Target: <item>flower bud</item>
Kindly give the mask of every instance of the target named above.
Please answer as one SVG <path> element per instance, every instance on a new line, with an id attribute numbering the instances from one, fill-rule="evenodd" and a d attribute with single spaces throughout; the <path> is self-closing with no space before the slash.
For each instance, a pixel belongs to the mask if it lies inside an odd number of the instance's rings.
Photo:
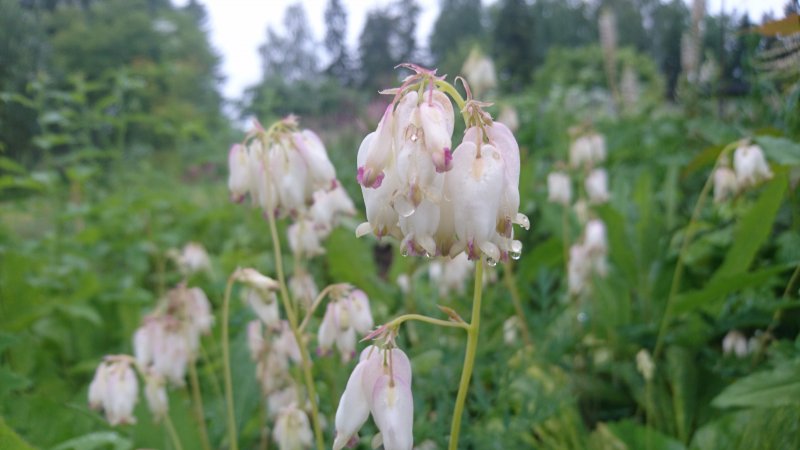
<path id="1" fill-rule="evenodd" d="M 233 144 L 230 149 L 228 158 L 229 168 L 229 174 L 228 185 L 231 195 L 231 200 L 235 202 L 241 202 L 250 191 L 251 185 L 249 162 L 249 157 L 245 147 L 239 144 Z"/>
<path id="2" fill-rule="evenodd" d="M 89 388 L 89 403 L 92 408 L 103 410 L 107 419 L 112 426 L 123 424 L 136 424 L 136 419 L 132 412 L 138 399 L 138 383 L 135 373 L 128 360 L 124 359 L 119 359 L 102 362 L 96 371 L 95 376 Z"/>
<path id="3" fill-rule="evenodd" d="M 716 169 L 713 174 L 714 190 L 714 203 L 720 203 L 725 201 L 730 197 L 735 196 L 739 188 L 735 172 L 727 167 L 721 166 Z"/>
<path id="4" fill-rule="evenodd" d="M 598 204 L 607 202 L 609 200 L 608 183 L 608 179 L 607 172 L 603 169 L 595 169 L 590 172 L 585 181 L 585 186 L 589 199 L 590 203 Z"/>
<path id="5" fill-rule="evenodd" d="M 253 311 L 262 322 L 269 328 L 274 328 L 280 324 L 280 317 L 277 299 L 274 291 L 264 291 L 252 288 L 248 288 L 245 294 L 247 302 Z"/>
<path id="6" fill-rule="evenodd" d="M 275 291 L 279 289 L 280 285 L 274 280 L 266 276 L 251 268 L 240 268 L 235 271 L 234 276 L 237 281 L 244 283 L 253 288 L 263 291 Z"/>
<path id="7" fill-rule="evenodd" d="M 359 150 L 357 177 L 359 184 L 366 188 L 377 188 L 381 186 L 384 176 L 384 170 L 391 160 L 393 152 L 392 132 L 393 120 L 393 111 L 394 105 L 389 105 L 386 110 L 375 132 L 366 137 L 374 136 L 369 141 L 365 138 L 361 145 L 364 150 L 363 158 L 361 157 L 362 149 Z"/>
<path id="8" fill-rule="evenodd" d="M 145 388 L 145 397 L 147 401 L 149 409 L 157 423 L 167 415 L 169 404 L 164 380 L 159 375 L 147 376 Z"/>
<path id="9" fill-rule="evenodd" d="M 773 175 L 767 163 L 762 150 L 758 145 L 744 145 L 739 147 L 735 150 L 733 163 L 739 188 L 744 189 L 754 186 L 761 182 L 772 178 Z"/>
<path id="10" fill-rule="evenodd" d="M 278 446 L 279 450 L 300 450 L 311 447 L 313 443 L 313 435 L 308 417 L 304 411 L 298 409 L 296 405 L 291 405 L 286 407 L 279 413 L 275 423 L 275 428 L 273 432 L 273 438 Z"/>
<path id="11" fill-rule="evenodd" d="M 289 244 L 292 251 L 296 256 L 309 258 L 318 255 L 324 254 L 325 252 L 321 245 L 319 236 L 315 230 L 313 222 L 305 219 L 300 219 L 289 226 L 287 232 Z"/>
<path id="12" fill-rule="evenodd" d="M 335 170 L 334 166 L 329 159 L 324 145 L 318 136 L 312 130 L 303 130 L 299 132 L 292 133 L 293 142 L 301 157 L 305 161 L 313 190 L 322 189 L 330 189 L 337 185 Z"/>

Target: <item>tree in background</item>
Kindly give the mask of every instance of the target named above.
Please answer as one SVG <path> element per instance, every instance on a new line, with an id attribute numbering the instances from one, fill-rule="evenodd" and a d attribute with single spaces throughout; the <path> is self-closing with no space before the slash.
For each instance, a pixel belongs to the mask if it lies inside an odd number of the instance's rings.
<path id="1" fill-rule="evenodd" d="M 480 0 L 439 0 L 440 13 L 434 25 L 429 40 L 429 50 L 433 59 L 432 65 L 438 68 L 440 74 L 457 74 L 467 57 L 472 46 L 476 44 L 481 45 L 486 37 L 482 20 L 483 12 Z"/>
<path id="2" fill-rule="evenodd" d="M 284 34 L 282 35 L 272 28 L 268 26 L 266 42 L 258 49 L 262 59 L 262 67 L 265 78 L 272 78 L 281 79 L 286 82 L 308 81 L 318 77 L 319 63 L 316 44 L 308 22 L 305 10 L 301 3 L 296 3 L 286 9 L 283 20 Z"/>
<path id="3" fill-rule="evenodd" d="M 414 36 L 419 7 L 415 1 L 405 1 L 399 0 L 388 7 L 375 9 L 368 13 L 365 25 L 359 39 L 359 60 L 362 87 L 377 90 L 392 84 L 392 80 L 397 76 L 393 69 L 398 64 L 405 62 L 413 62 L 416 54 L 416 41 Z"/>
<path id="4" fill-rule="evenodd" d="M 681 41 L 683 33 L 688 27 L 690 15 L 687 5 L 681 0 L 673 0 L 667 3 L 659 3 L 654 10 L 652 18 L 652 54 L 666 80 L 666 98 L 674 99 L 677 85 L 681 70 Z"/>
<path id="5" fill-rule="evenodd" d="M 325 71 L 326 75 L 330 76 L 337 80 L 343 85 L 350 85 L 353 80 L 353 71 L 352 64 L 347 47 L 346 39 L 347 31 L 347 14 L 340 0 L 329 0 L 324 13 L 326 29 L 324 44 L 329 56 L 331 59 Z"/>
<path id="6" fill-rule="evenodd" d="M 524 0 L 502 0 L 497 6 L 496 15 L 493 22 L 493 48 L 492 55 L 499 73 L 499 78 L 502 85 L 512 92 L 521 90 L 531 79 L 535 62 L 535 51 L 533 43 L 533 33 L 535 33 L 535 19 L 531 9 Z"/>

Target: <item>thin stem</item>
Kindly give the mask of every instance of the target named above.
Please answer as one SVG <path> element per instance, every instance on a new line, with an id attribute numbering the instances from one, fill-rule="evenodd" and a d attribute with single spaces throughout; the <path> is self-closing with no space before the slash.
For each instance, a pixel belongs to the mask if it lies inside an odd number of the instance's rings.
<path id="1" fill-rule="evenodd" d="M 726 153 L 738 145 L 738 141 L 727 145 L 720 153 L 700 193 L 692 213 L 690 221 L 686 228 L 679 253 L 665 309 L 662 315 L 653 355 L 653 359 L 657 359 L 663 347 L 663 340 L 670 318 L 674 301 L 680 287 L 681 280 L 683 273 L 685 256 L 688 250 L 689 245 L 694 235 L 699 216 L 713 183 L 714 173 L 720 162 L 726 157 Z"/>
<path id="2" fill-rule="evenodd" d="M 531 345 L 532 341 L 522 305 L 522 303 L 513 272 L 513 264 L 509 262 L 504 268 L 504 281 L 511 297 L 522 332 L 523 338 L 525 345 Z"/>
<path id="3" fill-rule="evenodd" d="M 298 325 L 296 314 L 289 295 L 284 275 L 280 240 L 277 230 L 276 221 L 273 213 L 270 210 L 267 214 L 274 252 L 276 269 L 280 286 L 281 299 L 293 334 L 298 344 L 301 356 L 301 363 L 310 404 L 312 409 L 311 413 L 317 449 L 324 450 L 324 445 L 321 425 L 320 425 L 316 391 L 312 374 L 309 354 Z"/>
<path id="4" fill-rule="evenodd" d="M 175 449 L 176 450 L 183 450 L 183 448 L 180 439 L 168 413 L 164 418 L 165 427 Z"/>
<path id="5" fill-rule="evenodd" d="M 406 314 L 398 317 L 389 322 L 384 325 L 386 329 L 396 328 L 404 322 L 413 320 L 416 321 L 423 322 L 439 326 L 455 328 L 461 328 L 469 331 L 470 325 L 463 322 L 456 322 L 437 319 L 419 314 Z"/>
<path id="6" fill-rule="evenodd" d="M 199 426 L 199 430 L 201 437 L 201 443 L 204 450 L 211 450 L 211 447 L 206 424 L 202 396 L 200 389 L 198 375 L 195 360 L 189 366 L 190 384 L 195 415 Z"/>
<path id="7" fill-rule="evenodd" d="M 238 450 L 238 442 L 235 417 L 230 357 L 229 332 L 229 315 L 231 291 L 234 281 L 234 275 L 229 277 L 225 290 L 223 306 L 222 344 L 224 371 L 224 378 L 227 413 L 228 431 L 231 450 Z"/>
<path id="8" fill-rule="evenodd" d="M 564 205 L 562 212 L 562 237 L 563 257 L 564 261 L 565 273 L 569 273 L 569 221 L 568 206 Z"/>
<path id="9" fill-rule="evenodd" d="M 303 320 L 299 326 L 299 331 L 302 333 L 313 315 L 315 311 L 320 305 L 329 292 L 341 284 L 331 284 L 326 287 L 319 293 L 317 297 L 312 304 Z"/>
<path id="10" fill-rule="evenodd" d="M 447 82 L 443 80 L 435 80 L 434 82 L 436 86 L 449 95 L 451 96 L 456 103 L 460 112 L 461 112 L 466 126 L 470 125 L 469 124 L 469 117 L 468 113 L 464 111 L 466 104 L 465 100 L 463 98 L 454 86 Z"/>
<path id="11" fill-rule="evenodd" d="M 482 294 L 482 277 L 483 261 L 479 260 L 476 264 L 474 286 L 474 291 L 471 321 L 467 328 L 468 338 L 464 363 L 453 415 L 450 435 L 449 450 L 457 450 L 463 412 L 467 394 L 474 365 L 477 347 L 480 324 L 480 314 Z"/>

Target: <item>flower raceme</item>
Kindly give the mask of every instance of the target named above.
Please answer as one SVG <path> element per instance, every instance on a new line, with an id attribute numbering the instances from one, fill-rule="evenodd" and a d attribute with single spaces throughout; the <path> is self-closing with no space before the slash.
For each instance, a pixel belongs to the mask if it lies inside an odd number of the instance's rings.
<path id="1" fill-rule="evenodd" d="M 411 390 L 412 377 L 410 361 L 403 351 L 397 348 L 381 349 L 376 346 L 369 346 L 362 351 L 359 360 L 348 381 L 339 403 L 335 418 L 336 434 L 332 450 L 339 450 L 350 444 L 357 443 L 359 431 L 371 414 L 380 433 L 373 442 L 373 447 L 383 444 L 385 450 L 411 450 L 413 446 L 413 398 Z"/>
<path id="2" fill-rule="evenodd" d="M 136 424 L 136 419 L 132 412 L 138 399 L 138 382 L 130 360 L 126 358 L 116 358 L 112 356 L 98 366 L 93 379 L 89 387 L 88 397 L 90 408 L 102 410 L 112 426 L 123 424 Z"/>
<path id="3" fill-rule="evenodd" d="M 335 345 L 340 352 L 343 362 L 348 362 L 355 354 L 357 337 L 356 333 L 363 335 L 367 334 L 372 328 L 374 324 L 368 299 L 364 291 L 357 290 L 350 290 L 340 297 L 329 302 L 318 333 L 318 341 L 320 353 L 327 353 Z"/>
<path id="4" fill-rule="evenodd" d="M 357 158 L 357 171 L 366 209 L 367 221 L 356 229 L 358 237 L 371 233 L 378 237 L 392 236 L 400 240 L 404 254 L 454 257 L 464 251 L 473 260 L 485 254 L 491 263 L 517 256 L 521 250 L 521 243 L 513 239 L 512 223 L 528 228 L 528 218 L 518 212 L 520 199 L 518 190 L 520 166 L 519 147 L 512 133 L 505 125 L 494 121 L 481 108 L 486 105 L 470 99 L 465 103 L 460 97 L 454 97 L 461 108 L 468 127 L 461 142 L 453 151 L 454 109 L 446 93 L 458 96 L 456 90 L 432 72 L 415 66 L 408 66 L 417 72 L 409 77 L 400 88 L 384 92 L 395 94 L 395 99 L 388 107 L 376 130 L 365 137 L 360 146 Z"/>

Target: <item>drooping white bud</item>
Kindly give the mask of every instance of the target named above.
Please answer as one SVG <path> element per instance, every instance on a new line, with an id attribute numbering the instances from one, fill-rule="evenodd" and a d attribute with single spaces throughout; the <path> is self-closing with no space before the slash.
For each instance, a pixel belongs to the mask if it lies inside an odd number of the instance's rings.
<path id="1" fill-rule="evenodd" d="M 306 164 L 310 178 L 312 190 L 323 189 L 331 189 L 337 184 L 336 179 L 335 168 L 329 159 L 324 145 L 319 137 L 312 130 L 304 130 L 300 132 L 291 133 L 296 148 Z"/>
<path id="2" fill-rule="evenodd" d="M 762 150 L 758 145 L 744 145 L 737 148 L 734 153 L 733 163 L 739 188 L 742 190 L 756 185 L 761 182 L 772 178 L 773 175 L 767 163 Z"/>
<path id="3" fill-rule="evenodd" d="M 726 355 L 733 354 L 740 358 L 746 357 L 748 353 L 748 345 L 747 338 L 739 330 L 730 330 L 725 336 L 722 343 L 723 353 Z"/>
<path id="4" fill-rule="evenodd" d="M 136 424 L 136 419 L 132 412 L 138 399 L 138 382 L 133 369 L 127 359 L 113 359 L 101 363 L 89 388 L 89 403 L 92 408 L 103 410 L 107 419 L 112 426 L 123 424 Z"/>
<path id="5" fill-rule="evenodd" d="M 305 219 L 300 219 L 290 225 L 287 231 L 289 244 L 292 251 L 297 257 L 309 258 L 326 253 L 325 250 L 321 245 L 319 236 L 312 221 Z"/>
<path id="6" fill-rule="evenodd" d="M 252 268 L 238 268 L 234 274 L 235 279 L 254 288 L 264 291 L 277 291 L 280 286 L 276 281 L 260 273 Z"/>
<path id="7" fill-rule="evenodd" d="M 589 198 L 590 203 L 594 203 L 596 204 L 608 202 L 610 196 L 608 190 L 608 177 L 605 169 L 595 169 L 590 172 L 585 181 L 585 188 Z"/>
<path id="8" fill-rule="evenodd" d="M 166 388 L 163 378 L 157 375 L 147 376 L 145 388 L 145 397 L 147 401 L 149 409 L 157 423 L 167 415 L 169 406 Z"/>
<path id="9" fill-rule="evenodd" d="M 277 417 L 273 434 L 273 438 L 278 446 L 279 450 L 301 450 L 312 447 L 313 441 L 313 436 L 309 420 L 306 413 L 293 404 L 281 410 Z"/>
<path id="10" fill-rule="evenodd" d="M 735 172 L 727 167 L 721 166 L 716 169 L 713 174 L 714 190 L 714 203 L 720 203 L 725 201 L 729 198 L 736 195 L 739 187 Z"/>
<path id="11" fill-rule="evenodd" d="M 359 151 L 357 178 L 359 183 L 365 188 L 376 188 L 380 187 L 385 175 L 383 171 L 390 162 L 393 154 L 392 130 L 393 126 L 393 111 L 394 105 L 389 105 L 386 110 L 383 117 L 380 122 L 376 131 L 367 136 L 374 136 L 369 141 L 365 138 L 361 145 L 363 149 L 363 158 L 361 148 Z"/>
<path id="12" fill-rule="evenodd" d="M 289 280 L 288 284 L 290 293 L 294 299 L 300 302 L 303 306 L 307 308 L 311 306 L 317 297 L 319 293 L 317 286 L 312 276 L 304 270 L 297 270 Z"/>
<path id="13" fill-rule="evenodd" d="M 279 325 L 280 319 L 278 304 L 275 291 L 263 291 L 258 289 L 250 288 L 245 293 L 247 302 L 253 311 L 264 324 L 269 328 L 273 328 Z"/>
<path id="14" fill-rule="evenodd" d="M 245 147 L 239 144 L 235 144 L 231 146 L 228 157 L 229 169 L 229 174 L 228 185 L 230 192 L 232 201 L 237 202 L 241 202 L 250 191 L 251 187 L 250 169 L 249 164 L 250 160 Z"/>

